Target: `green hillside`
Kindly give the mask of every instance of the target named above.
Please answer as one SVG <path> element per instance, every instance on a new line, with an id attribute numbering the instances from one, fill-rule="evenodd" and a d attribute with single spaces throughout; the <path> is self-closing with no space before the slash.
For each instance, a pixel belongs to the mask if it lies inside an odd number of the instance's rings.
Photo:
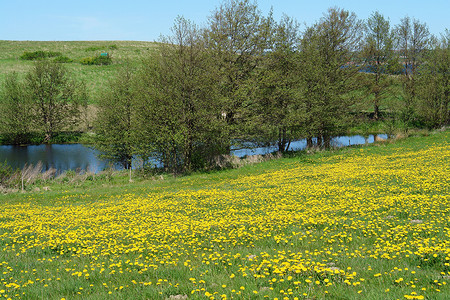
<path id="1" fill-rule="evenodd" d="M 23 74 L 29 70 L 33 63 L 33 61 L 24 60 L 20 58 L 25 52 L 46 51 L 58 52 L 74 61 L 65 64 L 70 71 L 72 71 L 76 78 L 86 81 L 91 102 L 96 102 L 97 97 L 103 86 L 111 76 L 112 77 L 120 65 L 126 61 L 131 62 L 138 62 L 142 57 L 152 53 L 157 44 L 153 42 L 125 41 L 0 41 L 0 82 L 2 82 L 6 74 L 14 71 Z M 83 65 L 79 62 L 82 58 L 97 56 L 106 52 L 112 57 L 113 64 L 106 66 Z"/>

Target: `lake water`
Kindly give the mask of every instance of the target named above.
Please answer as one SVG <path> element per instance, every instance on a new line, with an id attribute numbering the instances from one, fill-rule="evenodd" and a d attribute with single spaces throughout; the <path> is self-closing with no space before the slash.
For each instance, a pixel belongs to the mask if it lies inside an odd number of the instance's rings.
<path id="1" fill-rule="evenodd" d="M 14 168 L 22 168 L 26 164 L 31 164 L 35 165 L 40 161 L 42 162 L 45 170 L 52 167 L 61 172 L 68 170 L 86 170 L 97 173 L 109 166 L 108 162 L 98 159 L 99 152 L 95 150 L 80 144 L 54 144 L 52 145 L 11 146 L 11 145 L 0 146 L 0 163 L 5 161 Z M 334 138 L 331 145 L 339 147 L 366 143 L 366 139 L 361 136 L 343 136 Z M 276 151 L 278 147 L 260 147 L 252 149 L 238 149 L 232 150 L 232 154 L 241 157 L 248 155 L 265 154 Z M 301 150 L 306 148 L 306 140 L 299 140 L 291 143 L 289 150 Z M 374 140 L 374 135 L 370 135 L 367 142 L 372 144 Z M 388 135 L 378 135 L 382 138 L 386 139 Z M 116 168 L 121 168 L 117 164 Z"/>
<path id="2" fill-rule="evenodd" d="M 31 164 L 36 165 L 39 161 L 42 162 L 44 169 L 46 170 L 52 167 L 56 169 L 60 172 L 68 170 L 88 170 L 96 173 L 104 169 L 108 166 L 107 162 L 100 160 L 97 156 L 100 152 L 80 144 L 55 144 L 51 145 L 14 146 L 10 145 L 0 146 L 0 163 L 5 161 L 14 168 L 22 168 L 26 164 L 30 165 Z"/>
<path id="3" fill-rule="evenodd" d="M 344 136 L 334 137 L 332 140 L 332 146 L 339 147 L 364 144 L 366 143 L 366 139 L 363 136 L 357 135 L 353 136 Z M 249 149 L 243 149 L 233 150 L 231 153 L 239 157 L 242 157 L 247 155 L 266 154 L 276 151 L 279 149 L 275 146 L 270 147 L 264 147 Z M 290 146 L 288 150 L 292 151 L 296 151 L 305 149 L 307 144 L 306 139 L 291 142 Z M 367 143 L 374 143 L 374 136 L 370 135 L 367 139 Z M 387 139 L 387 134 L 382 134 L 377 136 L 383 139 Z M 315 142 L 315 139 L 312 140 Z"/>

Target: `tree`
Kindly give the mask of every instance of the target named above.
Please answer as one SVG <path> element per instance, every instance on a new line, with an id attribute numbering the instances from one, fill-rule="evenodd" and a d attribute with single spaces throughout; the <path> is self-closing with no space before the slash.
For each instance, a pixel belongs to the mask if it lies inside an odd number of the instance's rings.
<path id="1" fill-rule="evenodd" d="M 225 127 L 216 93 L 217 79 L 212 58 L 209 52 L 205 50 L 204 41 L 197 26 L 184 18 L 178 16 L 172 29 L 173 36 L 163 38 L 159 55 L 146 61 L 143 66 L 143 70 L 138 80 L 139 86 L 139 100 L 140 104 L 139 115 L 140 132 L 146 137 L 141 140 L 141 155 L 156 157 L 162 164 L 166 171 L 177 173 L 188 172 L 206 166 L 209 159 L 215 155 L 223 153 L 223 146 L 222 134 Z"/>
<path id="2" fill-rule="evenodd" d="M 237 126 L 241 125 L 243 116 L 241 110 L 244 102 L 249 100 L 248 90 L 255 84 L 254 70 L 261 65 L 262 56 L 269 46 L 272 33 L 272 16 L 263 17 L 256 4 L 246 0 L 226 0 L 214 11 L 208 20 L 208 26 L 205 32 L 206 46 L 209 52 L 213 55 L 216 69 L 219 77 L 220 104 L 226 120 L 228 129 L 236 138 Z"/>
<path id="3" fill-rule="evenodd" d="M 298 30 L 299 26 L 297 22 L 288 16 L 284 15 L 279 24 L 276 25 L 274 31 L 272 49 L 265 54 L 261 63 L 261 67 L 257 71 L 257 75 L 255 79 L 256 92 L 250 104 L 246 105 L 248 113 L 245 114 L 253 117 L 249 118 L 253 126 L 246 126 L 254 128 L 256 133 L 262 140 L 271 143 L 275 142 L 280 152 L 284 152 L 288 150 L 291 142 L 298 134 L 299 125 L 298 110 L 299 105 L 298 54 L 299 35 Z"/>
<path id="4" fill-rule="evenodd" d="M 357 63 L 357 56 L 361 47 L 362 29 L 362 23 L 358 21 L 355 14 L 338 8 L 331 8 L 318 24 L 306 30 L 302 39 L 300 51 L 300 63 L 301 67 L 300 78 L 302 85 L 302 108 L 303 124 L 309 147 L 312 143 L 312 136 L 318 136 L 318 146 L 330 147 L 332 135 L 342 132 L 348 122 L 349 114 L 353 99 L 347 95 L 357 88 L 353 79 L 359 70 Z"/>
<path id="5" fill-rule="evenodd" d="M 29 135 L 33 130 L 33 122 L 32 105 L 29 98 L 25 92 L 25 85 L 19 79 L 17 73 L 12 73 L 6 75 L 2 93 L 0 97 L 0 130 L 12 144 L 20 144 L 29 142 Z"/>
<path id="6" fill-rule="evenodd" d="M 390 91 L 390 87 L 392 84 L 392 80 L 390 80 L 390 75 L 394 73 L 398 68 L 398 58 L 394 51 L 394 34 L 390 27 L 389 20 L 387 20 L 378 12 L 374 12 L 367 21 L 366 28 L 366 36 L 364 54 L 366 61 L 370 69 L 370 75 L 371 79 L 368 85 L 369 91 L 369 95 L 373 95 L 374 115 L 374 119 L 379 119 L 380 115 L 380 104 Z"/>
<path id="7" fill-rule="evenodd" d="M 417 118 L 417 112 L 414 110 L 416 98 L 416 77 L 418 68 L 423 61 L 430 39 L 430 34 L 427 25 L 416 19 L 411 19 L 408 17 L 402 18 L 400 24 L 396 26 L 396 33 L 398 41 L 398 49 L 404 61 L 404 67 L 403 86 L 405 106 L 402 112 L 402 120 L 409 123 L 415 122 Z"/>
<path id="8" fill-rule="evenodd" d="M 80 110 L 80 106 L 86 104 L 86 91 L 83 84 L 79 84 L 72 80 L 69 74 L 62 64 L 44 60 L 35 63 L 31 71 L 27 73 L 25 83 L 26 83 L 25 90 L 34 108 L 33 114 L 36 127 L 45 134 L 44 142 L 49 142 L 53 136 L 55 132 L 70 128 L 79 122 Z"/>
<path id="9" fill-rule="evenodd" d="M 408 16 L 401 19 L 400 24 L 395 27 L 396 38 L 398 42 L 398 49 L 402 58 L 404 62 L 404 75 L 408 75 L 411 70 L 410 63 L 410 43 L 412 31 L 411 33 L 411 20 Z"/>
<path id="10" fill-rule="evenodd" d="M 433 48 L 428 52 L 420 69 L 418 76 L 418 95 L 417 110 L 428 126 L 434 128 L 448 124 L 450 121 L 450 37 L 450 31 L 446 30 L 440 41 L 435 39 L 433 42 Z"/>
<path id="11" fill-rule="evenodd" d="M 135 100 L 133 87 L 134 83 L 134 75 L 135 69 L 128 64 L 126 64 L 109 83 L 108 88 L 102 95 L 99 102 L 99 109 L 95 125 L 95 129 L 96 135 L 94 147 L 101 152 L 103 158 L 116 162 L 121 163 L 124 168 L 131 169 L 133 155 L 136 150 L 134 146 L 136 143 L 135 137 L 137 128 L 135 122 L 137 111 L 137 105 Z"/>

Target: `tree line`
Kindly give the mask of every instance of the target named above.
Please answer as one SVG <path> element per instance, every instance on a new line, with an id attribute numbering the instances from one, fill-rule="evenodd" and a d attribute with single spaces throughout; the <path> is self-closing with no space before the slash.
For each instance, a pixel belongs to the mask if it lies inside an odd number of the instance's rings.
<path id="1" fill-rule="evenodd" d="M 344 133 L 360 111 L 361 99 L 370 99 L 373 106 L 373 119 L 380 120 L 386 97 L 398 97 L 401 107 L 389 107 L 389 112 L 403 122 L 432 128 L 449 124 L 449 96 L 450 34 L 448 30 L 438 39 L 429 33 L 427 25 L 405 16 L 395 27 L 380 12 L 374 12 L 367 21 L 359 20 L 354 13 L 338 8 L 330 8 L 319 21 L 303 30 L 295 19 L 284 15 L 279 21 L 275 21 L 271 12 L 267 15 L 262 14 L 256 3 L 245 0 L 227 0 L 214 10 L 207 20 L 207 25 L 200 27 L 180 16 L 176 19 L 170 36 L 161 38 L 157 54 L 145 58 L 138 64 L 125 63 L 99 101 L 94 145 L 105 157 L 131 168 L 132 157 L 140 156 L 149 167 L 160 167 L 169 172 L 182 173 L 211 166 L 216 157 L 230 152 L 232 147 L 243 142 L 276 145 L 280 152 L 288 151 L 291 141 L 306 137 L 308 146 L 330 147 L 332 137 Z M 28 133 L 33 127 L 45 131 L 47 140 L 52 133 L 73 121 L 78 120 L 85 95 L 83 87 L 58 74 L 65 71 L 61 64 L 38 61 L 24 82 L 17 79 L 17 75 L 11 74 L 4 83 L 2 105 L 2 131 L 19 135 Z M 17 113 L 19 104 L 24 106 L 24 114 Z M 59 122 L 52 116 L 50 112 L 57 112 Z M 397 85 L 401 87 L 400 91 L 392 89 Z"/>

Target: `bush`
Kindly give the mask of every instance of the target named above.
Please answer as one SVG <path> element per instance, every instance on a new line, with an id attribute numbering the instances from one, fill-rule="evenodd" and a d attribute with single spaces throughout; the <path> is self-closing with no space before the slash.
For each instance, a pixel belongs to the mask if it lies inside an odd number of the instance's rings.
<path id="1" fill-rule="evenodd" d="M 109 55 L 107 56 L 100 56 L 96 57 L 96 60 L 95 61 L 97 65 L 108 65 L 112 63 L 111 57 Z"/>
<path id="2" fill-rule="evenodd" d="M 97 46 L 92 46 L 85 49 L 86 52 L 95 51 L 101 50 L 104 48 Z"/>
<path id="3" fill-rule="evenodd" d="M 81 132 L 75 131 L 70 131 L 72 132 L 66 131 L 68 132 L 59 132 L 52 138 L 50 142 L 54 144 L 60 144 L 73 143 L 77 143 L 79 140 L 82 134 Z"/>
<path id="4" fill-rule="evenodd" d="M 16 145 L 31 144 L 31 140 L 37 135 L 34 133 L 29 132 L 21 133 L 14 133 L 4 132 L 1 139 L 0 144 L 11 145 Z"/>
<path id="5" fill-rule="evenodd" d="M 86 58 L 82 58 L 80 61 L 81 64 L 86 65 L 94 65 L 94 61 L 95 57 L 84 57 Z"/>
<path id="6" fill-rule="evenodd" d="M 112 63 L 112 60 L 110 56 L 109 55 L 107 56 L 99 56 L 82 58 L 80 61 L 81 64 L 86 65 L 108 65 Z"/>
<path id="7" fill-rule="evenodd" d="M 21 59 L 26 60 L 36 60 L 54 57 L 62 56 L 62 53 L 60 52 L 44 51 L 38 50 L 40 51 L 28 52 L 24 52 L 20 57 Z"/>
<path id="8" fill-rule="evenodd" d="M 60 63 L 69 63 L 73 62 L 73 60 L 66 56 L 57 56 L 54 60 L 55 62 Z"/>
<path id="9" fill-rule="evenodd" d="M 46 137 L 42 134 L 36 133 L 38 134 L 33 134 L 29 140 L 29 144 L 37 145 L 42 144 L 45 138 Z"/>

